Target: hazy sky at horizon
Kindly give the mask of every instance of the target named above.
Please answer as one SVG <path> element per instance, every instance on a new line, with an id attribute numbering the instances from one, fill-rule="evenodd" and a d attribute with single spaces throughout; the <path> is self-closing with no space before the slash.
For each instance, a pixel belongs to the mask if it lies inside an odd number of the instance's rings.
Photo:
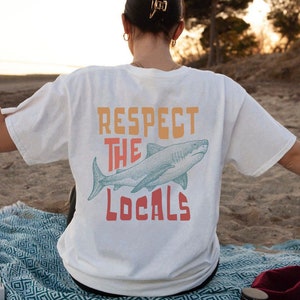
<path id="1" fill-rule="evenodd" d="M 76 68 L 91 65 L 115 65 L 131 62 L 131 57 L 127 45 L 122 38 L 123 32 L 121 17 L 126 0 L 4 0 L 0 0 L 0 74 L 50 73 L 67 73 Z M 261 26 L 260 21 L 267 8 L 262 0 L 254 0 L 256 4 L 252 9 L 247 21 L 255 21 L 256 26 Z"/>
<path id="2" fill-rule="evenodd" d="M 109 65 L 129 62 L 131 57 L 123 38 L 123 30 L 121 20 L 121 15 L 124 8 L 125 0 L 113 0 L 108 1 L 96 0 L 0 0 L 0 34 L 1 38 L 0 53 L 0 73 L 4 73 L 5 62 L 14 65 L 20 64 L 24 67 L 31 64 L 37 67 L 48 64 L 58 69 L 63 66 L 70 66 L 79 67 L 96 64 Z"/>

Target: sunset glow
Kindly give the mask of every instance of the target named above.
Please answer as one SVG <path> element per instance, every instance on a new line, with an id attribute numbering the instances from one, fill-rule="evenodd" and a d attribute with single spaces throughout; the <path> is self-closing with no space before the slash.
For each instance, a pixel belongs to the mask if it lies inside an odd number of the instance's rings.
<path id="1" fill-rule="evenodd" d="M 272 30 L 272 26 L 267 18 L 267 14 L 269 13 L 270 9 L 269 5 L 263 0 L 254 0 L 252 4 L 249 7 L 248 12 L 244 19 L 246 22 L 251 24 L 251 28 L 255 33 L 262 44 L 262 51 L 267 53 L 272 51 L 274 47 L 278 42 L 280 38 L 279 35 Z"/>
<path id="2" fill-rule="evenodd" d="M 89 65 L 115 65 L 131 62 L 131 57 L 128 48 L 122 37 L 123 31 L 121 20 L 121 14 L 124 8 L 125 0 L 110 1 L 88 0 L 42 0 L 0 0 L 0 33 L 1 37 L 0 60 L 0 74 L 52 73 L 68 73 L 75 69 Z M 247 22 L 251 23 L 253 29 L 264 41 L 264 48 L 270 47 L 278 40 L 278 36 L 272 32 L 267 22 L 266 15 L 269 9 L 268 5 L 262 0 L 254 0 L 245 19 Z M 193 48 L 189 47 L 175 50 L 179 53 L 190 51 L 192 55 L 196 56 L 200 53 L 198 33 L 185 31 L 185 36 L 191 41 Z"/>

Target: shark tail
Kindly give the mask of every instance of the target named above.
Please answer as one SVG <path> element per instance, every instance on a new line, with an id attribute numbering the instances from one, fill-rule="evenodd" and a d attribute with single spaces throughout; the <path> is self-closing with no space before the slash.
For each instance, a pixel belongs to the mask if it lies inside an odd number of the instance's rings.
<path id="1" fill-rule="evenodd" d="M 106 176 L 103 174 L 97 164 L 97 161 L 96 156 L 93 161 L 93 188 L 91 193 L 88 198 L 89 201 L 95 198 L 100 192 L 103 188 L 104 188 L 105 184 L 103 184 L 103 178 L 104 180 Z"/>

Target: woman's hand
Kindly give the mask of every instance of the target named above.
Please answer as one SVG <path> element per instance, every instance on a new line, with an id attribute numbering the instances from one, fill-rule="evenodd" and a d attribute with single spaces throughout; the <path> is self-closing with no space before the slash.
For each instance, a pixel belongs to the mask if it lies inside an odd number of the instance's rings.
<path id="1" fill-rule="evenodd" d="M 1 111 L 1 106 L 0 108 L 0 123 L 2 123 L 5 119 L 5 115 L 3 115 Z"/>
<path id="2" fill-rule="evenodd" d="M 279 162 L 281 165 L 290 171 L 300 175 L 300 141 L 296 141 L 296 142 L 292 148 L 285 154 Z"/>
<path id="3" fill-rule="evenodd" d="M 0 109 L 0 152 L 8 152 L 12 151 L 17 150 L 17 149 L 9 134 L 5 121 L 6 115 L 3 115 L 1 112 L 1 107 Z"/>

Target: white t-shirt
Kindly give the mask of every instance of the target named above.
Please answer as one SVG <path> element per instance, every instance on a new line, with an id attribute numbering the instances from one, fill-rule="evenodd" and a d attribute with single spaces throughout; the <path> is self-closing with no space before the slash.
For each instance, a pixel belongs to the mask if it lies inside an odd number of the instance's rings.
<path id="1" fill-rule="evenodd" d="M 258 176 L 277 162 L 292 146 L 296 140 L 295 136 L 279 124 L 240 86 L 226 76 L 184 67 L 168 72 L 152 69 L 144 69 L 126 65 L 115 67 L 87 67 L 66 76 L 60 76 L 55 82 L 47 84 L 19 106 L 15 113 L 6 118 L 9 133 L 27 164 L 46 163 L 69 158 L 77 190 L 76 212 L 72 221 L 58 242 L 58 249 L 67 270 L 78 281 L 92 288 L 114 294 L 137 296 L 164 296 L 190 289 L 202 283 L 215 270 L 219 257 L 219 246 L 216 230 L 218 219 L 222 169 L 226 163 L 233 163 L 242 174 Z"/>

